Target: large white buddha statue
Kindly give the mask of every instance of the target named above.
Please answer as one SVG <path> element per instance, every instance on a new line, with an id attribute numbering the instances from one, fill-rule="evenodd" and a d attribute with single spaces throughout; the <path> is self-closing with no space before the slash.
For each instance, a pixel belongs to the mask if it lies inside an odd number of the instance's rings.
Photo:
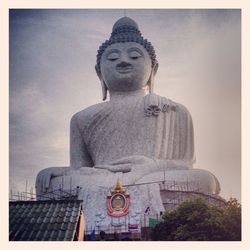
<path id="1" fill-rule="evenodd" d="M 110 100 L 88 107 L 72 116 L 70 130 L 70 167 L 50 167 L 39 172 L 36 181 L 36 190 L 38 198 L 63 184 L 65 189 L 78 186 L 82 188 L 78 198 L 83 200 L 83 206 L 87 225 L 94 225 L 99 219 L 99 223 L 108 224 L 112 219 L 107 215 L 106 200 L 108 191 L 113 188 L 118 178 L 122 184 L 127 187 L 131 198 L 129 212 L 131 218 L 135 218 L 149 206 L 156 212 L 164 210 L 160 195 L 158 182 L 163 181 L 185 187 L 188 181 L 189 185 L 197 186 L 201 192 L 218 194 L 220 190 L 219 184 L 215 176 L 207 171 L 199 169 L 193 169 L 194 158 L 194 138 L 192 120 L 188 110 L 182 105 L 153 93 L 154 77 L 158 68 L 158 64 L 153 46 L 147 40 L 143 38 L 136 23 L 128 17 L 123 17 L 114 24 L 111 37 L 100 46 L 97 56 L 96 72 L 101 82 L 104 101 L 107 97 L 108 91 Z"/>

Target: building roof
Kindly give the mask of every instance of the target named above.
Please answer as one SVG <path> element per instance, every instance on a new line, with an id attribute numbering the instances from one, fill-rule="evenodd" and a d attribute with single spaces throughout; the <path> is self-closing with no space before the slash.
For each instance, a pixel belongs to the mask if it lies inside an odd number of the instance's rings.
<path id="1" fill-rule="evenodd" d="M 78 222 L 82 208 L 81 203 L 83 201 L 75 200 L 48 200 L 44 201 L 15 201 L 9 203 L 9 240 L 12 241 L 70 241 L 74 240 Z"/>

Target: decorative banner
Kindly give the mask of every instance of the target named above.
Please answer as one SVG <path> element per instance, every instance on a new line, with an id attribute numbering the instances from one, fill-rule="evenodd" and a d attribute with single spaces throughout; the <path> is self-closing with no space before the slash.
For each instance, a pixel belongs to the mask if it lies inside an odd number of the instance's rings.
<path id="1" fill-rule="evenodd" d="M 145 210 L 144 214 L 147 214 L 147 216 L 150 212 L 150 207 L 148 206 Z"/>
<path id="2" fill-rule="evenodd" d="M 128 232 L 139 232 L 139 225 L 137 224 L 133 224 L 129 223 L 128 226 Z"/>
<path id="3" fill-rule="evenodd" d="M 130 197 L 122 187 L 118 179 L 115 187 L 107 196 L 107 203 L 108 215 L 112 216 L 113 217 L 119 217 L 127 215 L 129 211 L 129 201 Z"/>

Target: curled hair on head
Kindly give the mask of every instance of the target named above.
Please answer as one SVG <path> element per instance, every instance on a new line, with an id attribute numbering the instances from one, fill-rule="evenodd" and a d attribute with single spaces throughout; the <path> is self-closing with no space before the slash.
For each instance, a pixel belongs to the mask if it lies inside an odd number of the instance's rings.
<path id="1" fill-rule="evenodd" d="M 136 28 L 134 26 L 124 25 L 123 25 L 118 27 L 112 31 L 110 39 L 105 41 L 99 48 L 97 52 L 97 63 L 96 65 L 98 70 L 100 71 L 100 63 L 102 55 L 107 47 L 111 45 L 116 43 L 135 42 L 143 46 L 147 51 L 151 59 L 152 64 L 151 65 L 152 69 L 157 63 L 155 51 L 152 45 L 148 40 L 143 38 L 140 31 Z"/>

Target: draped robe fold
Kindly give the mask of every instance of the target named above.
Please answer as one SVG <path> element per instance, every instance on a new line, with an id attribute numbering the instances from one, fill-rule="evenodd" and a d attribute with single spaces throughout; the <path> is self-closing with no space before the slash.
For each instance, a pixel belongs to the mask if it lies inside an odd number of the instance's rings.
<path id="1" fill-rule="evenodd" d="M 182 160 L 187 166 L 191 167 L 194 160 L 194 150 L 193 127 L 191 116 L 186 108 L 181 105 L 168 100 L 169 106 L 168 110 L 157 115 L 145 116 L 145 97 L 127 97 L 92 106 L 74 115 L 71 121 L 71 147 L 70 151 L 71 155 L 71 167 L 75 169 L 82 167 L 104 164 L 108 164 L 113 161 L 125 157 L 135 155 L 142 155 L 151 158 L 171 160 Z M 160 101 L 164 97 L 157 96 Z"/>

